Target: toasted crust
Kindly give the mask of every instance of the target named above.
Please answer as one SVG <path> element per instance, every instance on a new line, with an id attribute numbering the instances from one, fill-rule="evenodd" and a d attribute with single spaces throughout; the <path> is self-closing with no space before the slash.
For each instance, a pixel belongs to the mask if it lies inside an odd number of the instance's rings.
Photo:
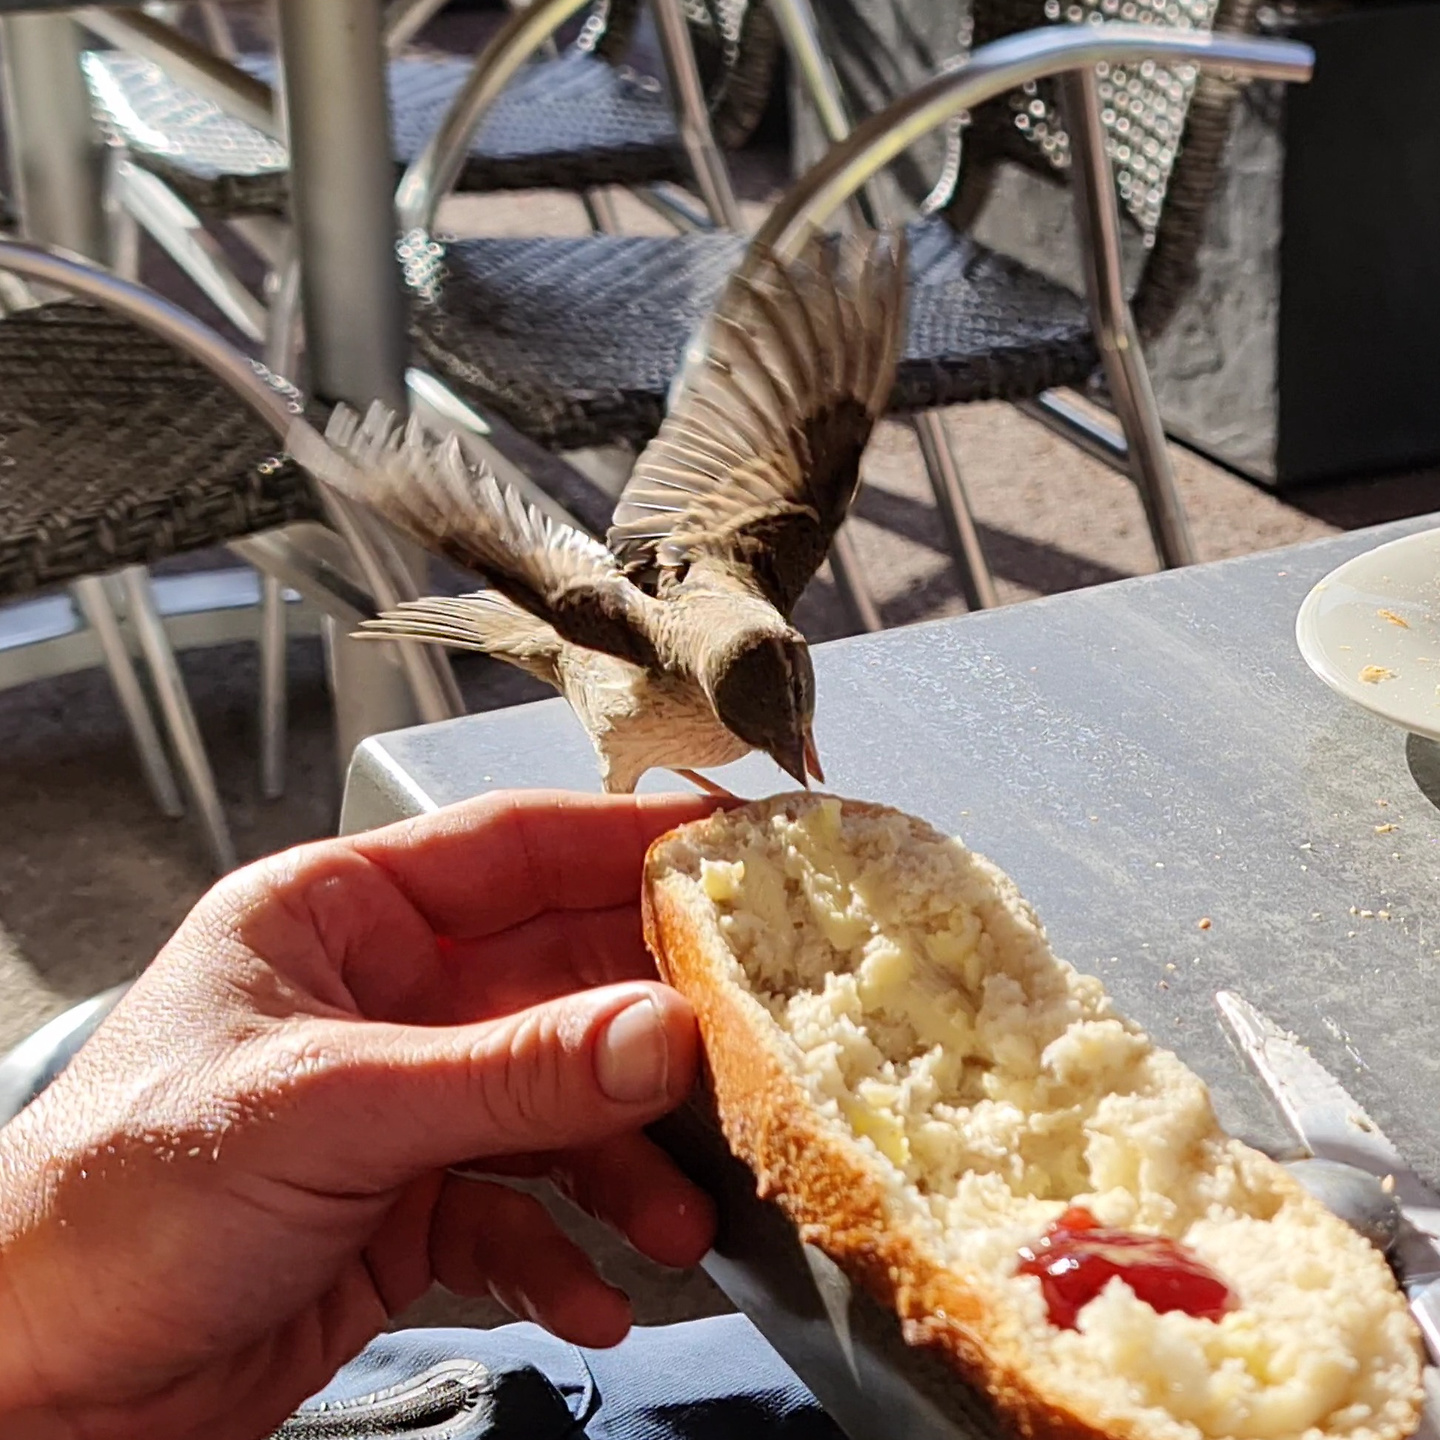
<path id="1" fill-rule="evenodd" d="M 777 1053 L 773 1023 L 758 1002 L 730 982 L 721 959 L 699 931 L 692 911 L 667 880 L 666 835 L 652 845 L 645 866 L 642 907 L 645 938 L 664 979 L 687 997 L 696 1011 L 721 1130 L 734 1154 L 748 1165 L 756 1177 L 758 1195 L 779 1205 L 805 1241 L 821 1249 L 876 1301 L 900 1317 L 908 1343 L 935 1351 L 987 1396 L 1021 1435 L 1067 1440 L 1103 1440 L 1107 1433 L 1041 1398 L 1023 1378 L 1024 1362 L 993 1323 L 986 1297 L 930 1261 L 908 1237 L 889 1228 L 883 1187 L 862 1154 L 835 1144 L 829 1129 L 818 1122 L 808 1095 Z M 845 814 L 888 814 L 885 807 L 847 800 Z M 786 806 L 783 797 L 751 808 L 771 813 Z M 684 831 L 718 824 L 710 819 Z"/>
<path id="2" fill-rule="evenodd" d="M 697 915 L 692 896 L 676 878 L 676 848 L 696 838 L 719 839 L 731 821 L 722 813 L 656 840 L 647 857 L 642 894 L 644 935 L 664 978 L 689 998 L 697 1014 L 719 1124 L 731 1151 L 754 1172 L 759 1195 L 778 1205 L 805 1241 L 822 1249 L 858 1286 L 900 1319 L 907 1343 L 935 1352 L 991 1400 L 1000 1416 L 1020 1435 L 1068 1440 L 1148 1440 L 1145 1425 L 1121 1420 L 1102 1426 L 1045 1396 L 1016 1325 L 1008 1319 L 985 1277 L 966 1277 L 940 1262 L 894 1219 L 880 1167 L 865 1148 L 845 1141 L 821 1116 L 781 1045 L 785 1038 L 762 1004 L 733 978 L 733 957 Z M 794 811 L 812 797 L 784 796 L 743 808 L 755 820 Z M 845 800 L 845 817 L 896 815 L 889 808 Z M 917 835 L 943 840 L 929 825 L 905 816 Z M 1276 1166 L 1285 1193 L 1304 1193 Z"/>

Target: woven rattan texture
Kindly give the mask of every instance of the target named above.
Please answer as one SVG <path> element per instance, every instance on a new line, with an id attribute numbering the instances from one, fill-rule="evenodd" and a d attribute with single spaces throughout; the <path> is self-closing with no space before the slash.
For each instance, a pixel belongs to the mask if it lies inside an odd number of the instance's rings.
<path id="1" fill-rule="evenodd" d="M 459 241 L 444 247 L 412 237 L 406 244 L 407 268 L 416 297 L 412 332 L 421 355 L 455 388 L 546 444 L 562 448 L 621 440 L 642 444 L 660 427 L 667 390 L 691 330 L 712 303 L 744 244 L 735 237 L 710 234 L 678 237 L 593 237 L 577 239 Z M 1031 396 L 1053 386 L 1082 382 L 1095 368 L 1096 354 L 1083 305 L 1072 293 L 934 220 L 911 226 L 910 334 L 891 408 L 909 410 L 956 402 Z"/>
<path id="2" fill-rule="evenodd" d="M 667 97 L 657 81 L 573 47 L 556 59 L 537 61 L 517 75 L 502 93 L 475 138 L 457 189 L 478 191 L 530 188 L 578 189 L 601 184 L 642 184 L 685 179 L 690 172 Z M 193 207 L 214 214 L 281 213 L 288 191 L 288 159 L 284 147 L 172 81 L 154 63 L 115 52 L 91 52 L 83 58 L 95 108 L 107 135 L 179 192 Z M 414 159 L 429 139 L 472 68 L 465 58 L 421 55 L 391 62 L 388 75 L 397 170 Z M 270 57 L 250 56 L 241 61 L 247 70 L 274 85 L 277 71 Z"/>
<path id="3" fill-rule="evenodd" d="M 708 100 L 714 136 L 723 148 L 738 148 L 749 138 L 764 112 L 774 84 L 781 50 L 780 35 L 766 0 L 681 0 L 702 82 Z M 643 0 L 596 0 L 578 43 L 616 64 L 631 54 Z"/>
<path id="4" fill-rule="evenodd" d="M 1143 231 L 1151 252 L 1132 303 L 1143 336 L 1158 335 L 1193 282 L 1205 214 L 1220 173 L 1239 90 L 1234 83 L 1184 67 L 1167 68 L 1147 63 L 1129 69 L 1103 67 L 1100 87 L 1109 156 L 1125 214 Z M 1147 24 L 1171 30 L 1246 32 L 1254 28 L 1257 0 L 971 0 L 975 45 L 1046 23 L 1101 24 L 1114 21 Z M 975 200 L 964 195 L 967 184 L 983 184 L 986 167 L 998 159 L 1011 159 L 1051 174 L 1063 173 L 1069 166 L 1069 144 L 1053 83 L 1040 82 L 976 110 L 965 138 L 966 159 L 957 214 L 973 214 Z"/>
<path id="5" fill-rule="evenodd" d="M 148 563 L 296 520 L 323 518 L 308 481 L 291 462 L 276 459 L 280 447 L 267 427 L 217 380 L 164 342 L 97 307 L 63 301 L 0 319 L 0 598 L 134 563 Z"/>
<path id="6" fill-rule="evenodd" d="M 1152 234 L 1158 225 L 1196 82 L 1194 67 L 1165 68 L 1148 62 L 1130 68 L 1101 67 L 1099 86 L 1110 157 L 1122 203 L 1142 230 Z M 974 44 L 982 44 L 1006 34 L 1046 24 L 1137 23 L 1174 31 L 1208 31 L 1213 27 L 1220 0 L 974 0 Z M 975 142 L 979 144 L 985 118 L 1010 142 L 1003 147 L 1011 157 L 1030 162 L 1038 158 L 1062 171 L 1070 165 L 1069 140 L 1053 86 L 1033 83 L 1008 95 L 1000 105 L 989 107 Z"/>

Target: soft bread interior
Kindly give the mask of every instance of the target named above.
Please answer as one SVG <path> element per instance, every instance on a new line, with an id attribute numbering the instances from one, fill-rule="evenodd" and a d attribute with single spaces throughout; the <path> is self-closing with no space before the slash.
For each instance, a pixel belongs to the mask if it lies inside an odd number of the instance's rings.
<path id="1" fill-rule="evenodd" d="M 648 880 L 746 1006 L 742 1012 L 797 1086 L 823 1146 L 881 1186 L 887 1227 L 906 1235 L 921 1263 L 954 1271 L 980 1303 L 962 1352 L 987 1354 L 1048 1405 L 1106 1434 L 1263 1440 L 1287 1436 L 1399 1437 L 1418 1423 L 1419 1364 L 1415 1329 L 1382 1256 L 1299 1189 L 1277 1165 L 1220 1132 L 1203 1082 L 1114 1010 L 1100 983 L 1054 957 L 1036 917 L 1006 876 L 983 858 L 907 816 L 821 797 L 786 797 L 683 828 L 653 850 Z M 1117 1278 L 1081 1312 L 1077 1331 L 1051 1325 L 1037 1278 L 1016 1274 L 1017 1254 L 1073 1203 L 1086 1205 L 1103 1224 L 1170 1236 L 1191 1248 L 1225 1280 L 1239 1304 L 1218 1323 L 1151 1309 Z M 781 1174 L 767 1178 L 793 1219 L 808 1219 L 808 1199 Z M 706 1033 L 712 1057 L 725 1038 Z"/>

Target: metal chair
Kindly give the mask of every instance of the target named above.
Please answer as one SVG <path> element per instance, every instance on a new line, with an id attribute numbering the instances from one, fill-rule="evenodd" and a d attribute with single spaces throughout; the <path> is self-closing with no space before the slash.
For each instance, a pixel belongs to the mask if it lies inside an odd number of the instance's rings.
<path id="1" fill-rule="evenodd" d="M 806 96 L 828 139 L 842 145 L 850 133 L 847 108 L 872 109 L 892 85 L 911 86 L 926 61 L 959 64 L 969 48 L 1052 24 L 1099 26 L 1116 15 L 1170 34 L 1245 33 L 1254 28 L 1257 6 L 1249 0 L 989 0 L 937 6 L 904 0 L 842 0 L 814 11 L 808 0 L 771 0 Z M 1133 297 L 1134 328 L 1141 342 L 1160 334 L 1193 280 L 1206 209 L 1215 187 L 1238 88 L 1228 76 L 1147 60 L 1135 65 L 1102 65 L 1097 73 L 1102 168 L 1119 191 L 1121 220 L 1140 236 L 1147 253 Z M 1058 182 L 1077 167 L 1057 80 L 1043 77 L 1024 84 L 948 121 L 943 139 L 918 137 L 896 157 L 885 188 L 866 187 L 871 209 L 901 207 L 942 216 L 963 235 L 981 214 L 1001 165 L 1010 161 Z M 1162 564 L 1191 564 L 1194 554 L 1141 351 L 1118 335 L 1127 293 L 1117 270 L 1106 302 L 1120 371 L 1107 357 L 1105 374 L 1121 435 L 1036 376 L 1036 382 L 1011 395 L 1021 410 L 1135 480 Z M 974 534 L 958 466 L 937 416 L 920 415 L 916 424 L 950 531 Z M 905 39 L 884 71 L 870 65 L 874 33 L 889 24 Z M 991 588 L 983 556 L 976 542 L 967 544 L 979 590 Z M 1082 228 L 1082 236 L 1106 245 L 1105 232 Z M 1108 323 L 1097 316 L 1095 333 L 1103 335 Z"/>
<path id="2" fill-rule="evenodd" d="M 466 192 L 555 187 L 582 193 L 596 229 L 616 228 L 605 186 L 629 187 L 671 219 L 689 227 L 701 217 L 656 186 L 692 180 L 692 131 L 711 127 L 729 146 L 743 143 L 757 122 L 770 88 L 778 45 L 766 10 L 741 0 L 665 0 L 660 8 L 690 22 L 685 44 L 697 50 L 701 87 L 694 95 L 674 80 L 673 27 L 662 22 L 660 35 L 681 110 L 679 121 L 659 82 L 621 63 L 639 0 L 617 5 L 587 3 L 566 8 L 590 11 L 578 40 L 562 53 L 553 50 L 553 25 L 526 24 L 532 39 L 523 59 L 550 52 L 513 75 L 464 155 L 456 186 Z M 269 56 L 217 57 L 154 18 L 99 10 L 83 12 L 86 25 L 121 49 L 87 53 L 84 62 L 98 121 L 132 167 L 120 177 L 118 199 L 182 264 L 199 265 L 197 280 L 209 288 L 216 254 L 196 233 L 199 220 L 232 222 L 273 261 L 275 237 L 266 223 L 285 216 L 289 162 L 273 96 L 277 65 Z M 489 81 L 493 44 L 474 61 L 431 53 L 402 53 L 411 37 L 439 6 L 432 0 L 404 0 L 387 14 L 390 100 L 397 169 L 415 160 L 455 107 Z M 135 170 L 165 185 L 172 203 L 132 176 Z M 209 247 L 207 264 L 193 252 Z"/>
<path id="3" fill-rule="evenodd" d="M 95 630 L 132 727 L 150 782 L 167 811 L 179 813 L 179 798 L 162 743 L 153 724 L 110 601 L 117 594 L 150 671 L 169 738 L 199 814 L 212 860 L 222 872 L 235 864 L 234 848 L 201 737 L 151 592 L 147 565 L 168 556 L 225 542 L 348 625 L 415 590 L 404 563 L 372 521 L 317 487 L 282 452 L 281 443 L 304 408 L 299 393 L 173 305 L 96 267 L 35 246 L 0 240 L 0 270 L 82 299 L 51 299 L 0 317 L 0 598 L 14 599 L 48 586 L 72 583 Z M 448 667 L 424 663 L 397 646 L 393 652 L 426 718 L 446 718 L 463 708 Z M 298 523 L 329 527 L 334 564 L 306 561 L 286 544 L 282 527 Z M 102 605 L 85 607 L 86 587 L 97 588 Z"/>
<path id="4" fill-rule="evenodd" d="M 543 185 L 581 188 L 595 229 L 618 228 L 605 186 L 624 182 L 679 226 L 711 223 L 652 181 L 695 177 L 713 220 L 736 226 L 738 212 L 710 122 L 736 144 L 755 126 L 767 95 L 778 43 L 763 6 L 728 0 L 652 0 L 679 115 L 656 83 L 614 64 L 635 21 L 639 1 L 540 3 L 514 15 L 475 62 L 398 54 L 440 4 L 435 0 L 396 0 L 386 18 L 397 154 L 423 171 L 437 139 L 464 124 L 477 102 L 490 112 L 485 132 L 459 156 L 454 181 L 472 190 Z M 137 226 L 151 235 L 278 374 L 300 374 L 303 361 L 298 264 L 284 215 L 289 162 L 266 56 L 233 64 L 149 15 L 84 11 L 85 25 L 124 49 L 89 53 L 83 63 L 102 125 L 115 143 L 108 172 L 119 270 L 133 277 L 138 263 Z M 283 715 L 285 622 L 278 581 L 265 581 L 262 603 L 261 670 L 268 716 Z M 208 226 L 224 221 L 261 255 L 269 271 L 264 304 L 238 277 Z M 272 719 L 262 746 L 263 789 L 279 794 L 283 761 L 277 725 Z M 528 63 L 552 42 L 557 28 L 582 11 L 590 12 L 580 41 L 565 54 Z M 418 400 L 435 401 L 437 387 L 423 379 Z M 470 429 L 490 439 L 479 420 Z"/>
<path id="5" fill-rule="evenodd" d="M 1084 125 L 1073 139 L 1080 227 L 1091 261 L 1089 300 L 980 244 L 938 217 L 911 224 L 911 331 L 892 402 L 895 411 L 918 416 L 922 445 L 935 407 L 974 400 L 1029 398 L 1061 386 L 1082 385 L 1102 362 L 1125 425 L 1158 546 L 1168 564 L 1187 560 L 1183 524 L 1120 275 L 1118 223 L 1102 130 L 1090 134 L 1086 99 L 1096 63 L 1164 61 L 1300 78 L 1299 50 L 1239 38 L 1169 33 L 1145 26 L 1053 27 L 995 42 L 868 121 L 797 184 L 760 232 L 775 239 L 786 223 L 824 223 L 915 139 L 1022 81 L 1079 73 L 1066 92 Z M 502 415 L 550 447 L 568 448 L 620 438 L 639 445 L 657 429 L 685 344 L 745 249 L 736 237 L 708 234 L 664 238 L 599 236 L 572 240 L 466 240 L 441 244 L 421 226 L 401 244 L 415 301 L 412 324 L 417 351 L 444 381 L 474 405 Z M 968 600 L 986 604 L 988 575 L 944 436 L 925 455 Z M 872 629 L 879 618 L 865 614 L 863 589 L 851 572 L 852 614 Z M 440 196 L 433 189 L 410 207 L 411 219 L 432 214 Z M 837 550 L 843 587 L 848 557 Z"/>

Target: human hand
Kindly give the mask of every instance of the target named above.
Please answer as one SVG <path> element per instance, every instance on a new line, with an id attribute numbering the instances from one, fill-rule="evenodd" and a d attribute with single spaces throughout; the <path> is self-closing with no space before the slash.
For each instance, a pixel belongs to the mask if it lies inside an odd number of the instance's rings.
<path id="1" fill-rule="evenodd" d="M 705 799 L 500 794 L 362 836 L 301 846 L 234 873 L 208 894 L 59 1079 L 0 1133 L 0 1431 L 14 1439 L 199 1436 L 250 1440 L 268 1433 L 435 1280 L 460 1294 L 489 1294 L 576 1344 L 616 1344 L 630 1327 L 629 1301 L 604 1283 L 532 1195 L 449 1173 L 448 1167 L 550 1177 L 652 1259 L 678 1267 L 698 1262 L 712 1238 L 712 1206 L 639 1131 L 689 1093 L 699 1048 L 689 1004 L 657 981 L 642 942 L 638 905 L 641 860 L 650 839 L 713 808 Z"/>

